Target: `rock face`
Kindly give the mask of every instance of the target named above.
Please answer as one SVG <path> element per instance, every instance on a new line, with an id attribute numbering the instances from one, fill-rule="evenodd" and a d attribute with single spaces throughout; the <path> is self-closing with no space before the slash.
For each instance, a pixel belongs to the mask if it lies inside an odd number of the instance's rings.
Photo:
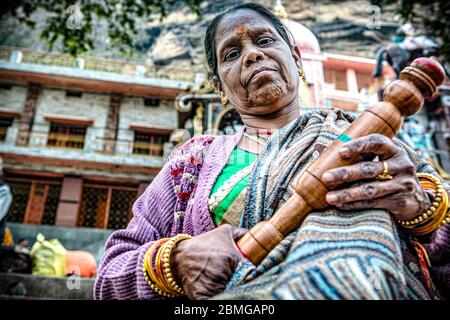
<path id="1" fill-rule="evenodd" d="M 303 24 L 311 30 L 318 38 L 322 51 L 356 56 L 373 58 L 378 47 L 385 45 L 390 42 L 390 38 L 398 27 L 398 23 L 394 21 L 394 11 L 392 7 L 385 7 L 382 14 L 377 17 L 377 10 L 367 0 L 345 1 L 318 1 L 292 0 L 283 2 L 290 19 Z M 162 61 L 166 64 L 189 66 L 195 69 L 201 69 L 206 67 L 203 46 L 203 38 L 207 25 L 217 13 L 245 1 L 207 1 L 200 7 L 205 16 L 202 21 L 197 21 L 187 14 L 183 16 L 178 11 L 172 12 L 166 20 L 156 26 L 160 29 L 160 35 L 155 44 L 148 48 L 147 55 L 156 63 Z M 276 1 L 271 0 L 257 1 L 271 8 L 275 7 Z M 176 43 L 180 43 L 174 52 L 178 52 L 177 56 L 170 50 Z M 164 39 L 167 41 L 159 41 L 159 37 Z M 167 55 L 173 55 L 172 60 Z"/>
<path id="2" fill-rule="evenodd" d="M 318 37 L 322 51 L 373 58 L 377 48 L 390 42 L 390 38 L 398 25 L 394 20 L 394 7 L 385 7 L 382 14 L 377 15 L 378 9 L 372 6 L 368 0 L 343 1 L 319 0 L 284 0 L 283 3 L 290 19 L 301 23 L 310 29 Z M 206 66 L 203 47 L 203 37 L 208 23 L 219 12 L 233 6 L 248 1 L 236 0 L 231 1 L 223 0 L 206 0 L 200 7 L 204 19 L 200 20 L 187 8 L 179 5 L 174 6 L 167 18 L 163 21 L 145 22 L 139 23 L 142 27 L 138 34 L 135 58 L 150 63 L 180 67 L 187 67 L 197 70 L 204 70 Z M 35 30 L 29 30 L 24 26 L 11 19 L 4 19 L 0 24 L 0 45 L 8 45 L 23 46 L 31 48 L 45 49 L 45 44 L 37 40 L 42 24 Z M 109 47 L 101 25 L 96 33 L 96 49 L 90 54 L 108 57 L 121 58 L 119 51 Z M 276 5 L 276 0 L 263 0 L 258 2 L 272 8 Z M 45 13 L 36 13 L 42 17 Z"/>
<path id="3" fill-rule="evenodd" d="M 150 57 L 154 62 L 156 64 L 166 64 L 175 59 L 189 59 L 191 58 L 188 47 L 184 43 L 183 38 L 179 38 L 174 32 L 169 31 L 160 35 L 157 39 L 153 49 L 150 53 Z"/>

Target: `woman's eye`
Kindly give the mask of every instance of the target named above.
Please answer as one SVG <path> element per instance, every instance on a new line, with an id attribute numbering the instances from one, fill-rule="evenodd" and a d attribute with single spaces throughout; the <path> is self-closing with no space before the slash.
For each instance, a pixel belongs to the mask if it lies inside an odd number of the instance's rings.
<path id="1" fill-rule="evenodd" d="M 239 55 L 239 51 L 240 50 L 234 49 L 232 50 L 225 55 L 225 60 L 232 60 L 238 57 Z"/>
<path id="2" fill-rule="evenodd" d="M 265 46 L 271 44 L 274 40 L 272 38 L 268 37 L 264 37 L 259 39 L 258 38 L 257 43 L 258 45 Z"/>

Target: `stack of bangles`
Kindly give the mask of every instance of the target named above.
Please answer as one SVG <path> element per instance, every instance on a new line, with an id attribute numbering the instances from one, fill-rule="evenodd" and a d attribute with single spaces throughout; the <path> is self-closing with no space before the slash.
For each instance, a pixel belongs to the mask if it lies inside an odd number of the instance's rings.
<path id="1" fill-rule="evenodd" d="M 418 173 L 417 176 L 423 190 L 432 190 L 435 192 L 435 196 L 431 205 L 428 209 L 415 218 L 410 220 L 399 220 L 400 225 L 416 235 L 425 235 L 433 232 L 443 225 L 450 222 L 449 198 L 447 193 L 444 189 L 440 179 L 431 174 L 423 173 Z"/>
<path id="2" fill-rule="evenodd" d="M 183 289 L 176 282 L 170 266 L 170 256 L 176 244 L 183 240 L 190 239 L 193 237 L 185 234 L 179 234 L 171 238 L 163 238 L 156 241 L 149 247 L 144 256 L 143 261 L 143 271 L 145 279 L 151 288 L 157 293 L 162 296 L 172 298 L 185 295 Z"/>

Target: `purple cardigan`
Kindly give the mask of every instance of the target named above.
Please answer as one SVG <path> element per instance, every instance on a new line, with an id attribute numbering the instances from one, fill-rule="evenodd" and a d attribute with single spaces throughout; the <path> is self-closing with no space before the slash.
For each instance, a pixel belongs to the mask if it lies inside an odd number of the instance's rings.
<path id="1" fill-rule="evenodd" d="M 99 267 L 94 287 L 94 299 L 160 299 L 161 297 L 152 290 L 146 282 L 142 269 L 144 253 L 154 241 L 160 238 L 173 236 L 181 232 L 195 236 L 215 228 L 214 222 L 209 211 L 207 203 L 212 187 L 242 135 L 243 128 L 234 135 L 214 137 L 210 145 L 206 149 L 203 160 L 203 164 L 198 177 L 196 188 L 192 193 L 192 199 L 183 206 L 178 197 L 180 193 L 174 190 L 174 165 L 180 152 L 175 151 L 149 186 L 133 205 L 133 217 L 125 230 L 118 230 L 111 234 L 105 246 L 105 253 Z M 190 145 L 190 149 L 194 149 L 199 146 L 199 139 L 194 138 L 190 140 L 195 146 Z M 185 158 L 189 158 L 189 149 L 184 148 Z M 180 212 L 180 207 L 186 209 Z"/>

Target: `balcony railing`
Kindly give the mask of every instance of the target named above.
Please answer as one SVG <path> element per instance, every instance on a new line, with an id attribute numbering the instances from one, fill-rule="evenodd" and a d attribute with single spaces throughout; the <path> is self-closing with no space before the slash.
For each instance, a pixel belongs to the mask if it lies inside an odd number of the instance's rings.
<path id="1" fill-rule="evenodd" d="M 105 128 L 89 127 L 86 135 L 59 133 L 54 133 L 46 131 L 43 124 L 34 124 L 35 129 L 30 133 L 22 132 L 18 132 L 18 128 L 8 128 L 8 130 L 17 130 L 14 132 L 5 132 L 7 139 L 4 141 L 0 141 L 0 144 L 17 145 L 18 140 L 27 142 L 23 147 L 35 148 L 53 150 L 68 150 L 88 154 L 100 154 L 124 157 L 134 156 L 139 157 L 145 157 L 149 156 L 156 157 L 165 157 L 167 150 L 172 145 L 169 143 L 160 143 L 162 144 L 134 140 L 134 131 L 129 129 L 119 129 L 118 134 L 119 138 L 115 139 L 105 138 Z M 18 139 L 19 135 L 21 139 Z"/>
<path id="2" fill-rule="evenodd" d="M 3 47 L 0 46 L 0 60 L 3 60 L 8 61 L 10 58 L 12 51 L 12 49 L 11 48 Z"/>
<path id="3" fill-rule="evenodd" d="M 83 149 L 85 140 L 85 135 L 68 134 L 60 133 L 49 133 L 48 136 L 47 142 L 47 146 L 78 149 Z"/>
<path id="4" fill-rule="evenodd" d="M 152 78 L 191 82 L 195 82 L 196 73 L 189 69 L 169 67 L 147 64 L 141 61 L 112 59 L 92 56 L 85 56 L 76 59 L 67 54 L 52 52 L 32 50 L 25 48 L 20 48 L 0 46 L 0 60 L 18 63 L 24 63 L 40 65 L 55 66 L 113 73 L 146 78 Z"/>

